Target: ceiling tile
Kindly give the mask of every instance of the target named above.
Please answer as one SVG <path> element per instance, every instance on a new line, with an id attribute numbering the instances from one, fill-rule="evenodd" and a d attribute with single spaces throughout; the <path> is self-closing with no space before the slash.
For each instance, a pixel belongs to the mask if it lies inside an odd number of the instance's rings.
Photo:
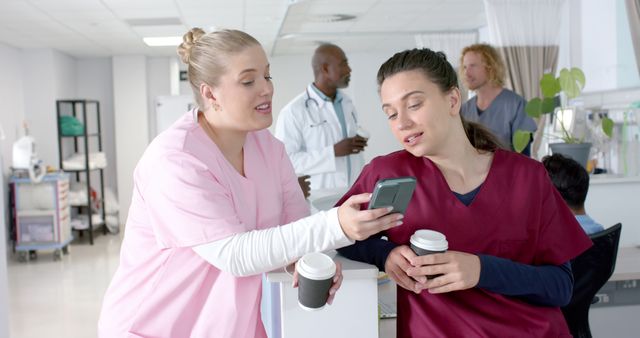
<path id="1" fill-rule="evenodd" d="M 474 30 L 486 24 L 483 2 L 476 0 L 234 0 L 0 0 L 0 42 L 15 46 L 54 48 L 73 55 L 85 56 L 89 55 L 106 56 L 117 54 L 175 55 L 175 48 L 159 49 L 149 48 L 140 41 L 141 36 L 181 35 L 190 27 L 199 26 L 208 31 L 219 28 L 243 29 L 258 38 L 269 53 L 310 53 L 318 41 L 339 41 L 352 48 L 377 50 L 406 40 L 411 44 L 412 38 L 405 32 L 453 30 Z M 182 22 L 182 26 L 174 27 L 158 26 L 132 27 L 124 21 L 130 19 L 159 18 L 175 17 Z M 340 22 L 322 22 L 319 18 L 332 14 L 348 14 L 357 16 L 355 20 Z M 293 38 L 275 40 L 282 36 L 288 36 Z"/>

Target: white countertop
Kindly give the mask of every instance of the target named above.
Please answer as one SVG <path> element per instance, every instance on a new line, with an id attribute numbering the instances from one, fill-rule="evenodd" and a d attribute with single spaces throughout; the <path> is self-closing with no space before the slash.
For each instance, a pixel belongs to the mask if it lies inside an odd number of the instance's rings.
<path id="1" fill-rule="evenodd" d="M 609 281 L 634 280 L 640 280 L 640 247 L 619 247 L 615 270 Z"/>
<path id="2" fill-rule="evenodd" d="M 601 184 L 622 183 L 640 183 L 640 176 L 627 176 L 608 174 L 600 174 L 598 175 L 590 175 L 590 184 Z"/>
<path id="3" fill-rule="evenodd" d="M 338 254 L 335 250 L 330 251 L 324 252 L 335 260 L 334 261 L 342 263 L 342 272 L 344 280 L 353 279 L 366 279 L 377 278 L 378 274 L 378 270 L 376 266 L 356 261 L 350 260 Z M 288 273 L 284 271 L 284 268 L 280 268 L 269 272 L 266 275 L 267 281 L 272 282 L 291 282 L 292 278 Z M 294 269 L 289 268 L 289 272 Z"/>

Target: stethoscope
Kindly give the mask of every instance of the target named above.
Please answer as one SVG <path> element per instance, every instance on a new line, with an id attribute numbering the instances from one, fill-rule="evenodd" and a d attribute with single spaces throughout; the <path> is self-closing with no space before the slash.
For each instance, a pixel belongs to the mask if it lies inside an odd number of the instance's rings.
<path id="1" fill-rule="evenodd" d="M 310 95 L 308 88 L 305 88 L 306 95 L 307 97 L 304 102 L 305 108 L 307 110 L 309 117 L 311 121 L 310 126 L 312 128 L 318 127 L 327 123 L 328 122 L 325 118 L 321 121 L 317 121 L 320 115 L 320 109 L 317 100 Z M 358 126 L 358 121 L 354 111 L 352 109 L 351 114 L 356 126 Z"/>

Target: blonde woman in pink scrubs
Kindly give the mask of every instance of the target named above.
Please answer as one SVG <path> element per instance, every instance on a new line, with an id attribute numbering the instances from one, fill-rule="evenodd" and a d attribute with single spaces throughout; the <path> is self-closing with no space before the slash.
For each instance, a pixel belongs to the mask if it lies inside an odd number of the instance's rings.
<path id="1" fill-rule="evenodd" d="M 121 251 L 120 264 L 105 295 L 99 322 L 100 337 L 225 337 L 232 338 L 267 337 L 260 316 L 261 274 L 293 262 L 306 253 L 342 247 L 399 224 L 401 216 L 386 209 L 360 210 L 360 204 L 369 201 L 369 194 L 354 195 L 340 207 L 309 216 L 309 211 L 291 164 L 282 145 L 265 129 L 272 124 L 271 104 L 273 89 L 267 57 L 261 45 L 252 37 L 240 31 L 226 30 L 206 34 L 196 27 L 188 32 L 177 51 L 188 66 L 188 77 L 199 107 L 184 115 L 150 144 L 135 169 L 133 195 Z M 334 295 L 343 278 L 339 273 L 329 294 Z"/>

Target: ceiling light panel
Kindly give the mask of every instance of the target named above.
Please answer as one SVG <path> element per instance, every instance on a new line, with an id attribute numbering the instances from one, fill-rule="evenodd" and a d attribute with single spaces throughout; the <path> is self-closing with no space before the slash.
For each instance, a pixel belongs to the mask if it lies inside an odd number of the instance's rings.
<path id="1" fill-rule="evenodd" d="M 162 37 L 144 37 L 143 39 L 144 43 L 151 47 L 174 46 L 178 46 L 182 41 L 182 37 L 178 36 L 166 36 Z"/>

